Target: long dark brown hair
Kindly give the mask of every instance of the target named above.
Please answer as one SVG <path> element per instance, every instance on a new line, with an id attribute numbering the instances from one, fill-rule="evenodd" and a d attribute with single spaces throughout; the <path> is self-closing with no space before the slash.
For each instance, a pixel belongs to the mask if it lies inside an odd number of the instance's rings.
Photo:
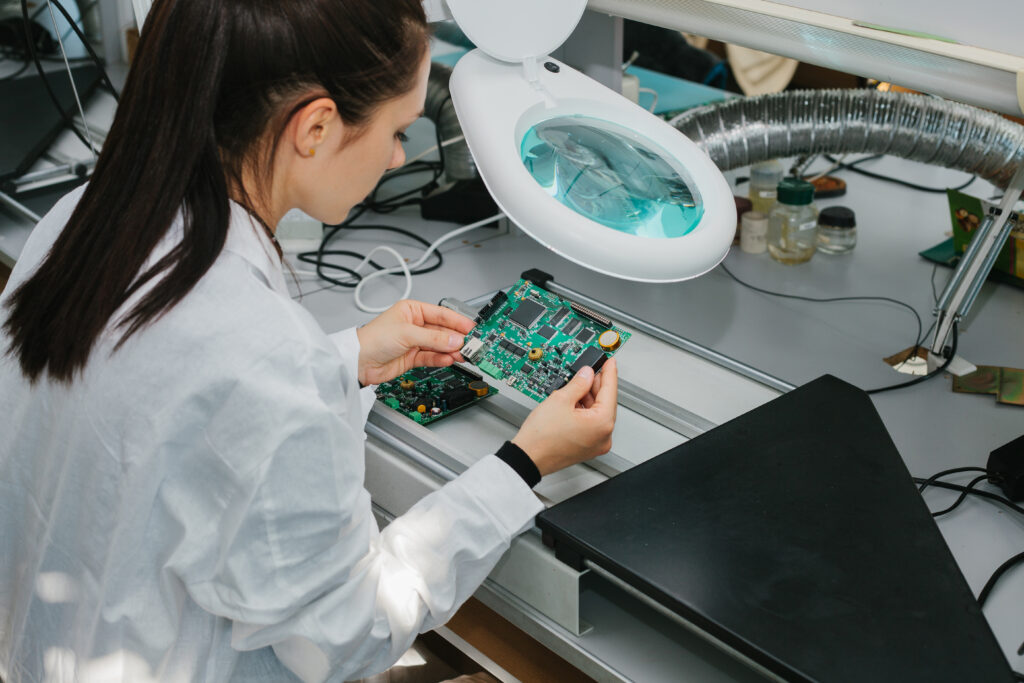
<path id="1" fill-rule="evenodd" d="M 377 106 L 412 89 L 428 36 L 421 0 L 157 0 L 152 7 L 109 135 L 90 182 L 71 217 L 41 266 L 8 300 L 9 316 L 4 327 L 24 374 L 34 382 L 43 374 L 68 384 L 85 365 L 96 342 L 117 310 L 139 289 L 156 278 L 156 284 L 116 323 L 122 334 L 119 344 L 182 300 L 210 268 L 224 246 L 229 223 L 229 187 L 240 192 L 243 167 L 267 179 L 277 142 L 291 116 L 318 96 L 332 97 L 344 122 L 356 128 L 368 122 Z M 144 263 L 180 212 L 184 222 L 184 240 L 144 273 Z"/>

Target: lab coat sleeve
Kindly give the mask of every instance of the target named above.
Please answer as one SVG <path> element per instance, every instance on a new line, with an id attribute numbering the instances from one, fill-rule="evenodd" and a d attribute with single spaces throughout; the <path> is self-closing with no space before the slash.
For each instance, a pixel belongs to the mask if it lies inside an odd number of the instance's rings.
<path id="1" fill-rule="evenodd" d="M 329 338 L 336 348 L 345 366 L 353 369 L 354 377 L 358 372 L 358 359 L 360 347 L 356 326 L 330 335 Z M 360 399 L 363 409 L 362 418 L 364 424 L 376 398 L 374 384 L 360 389 Z"/>
<path id="2" fill-rule="evenodd" d="M 239 480 L 215 484 L 223 504 L 216 521 L 196 520 L 198 542 L 177 551 L 171 565 L 198 605 L 233 622 L 232 645 L 240 651 L 272 646 L 279 659 L 304 681 L 342 680 L 363 677 L 386 669 L 405 652 L 417 634 L 443 624 L 483 581 L 515 537 L 529 525 L 543 506 L 517 474 L 493 455 L 486 456 L 456 479 L 424 498 L 380 533 L 372 513 L 369 494 L 363 487 L 364 438 L 343 411 L 361 409 L 354 397 L 323 397 L 294 373 L 261 372 L 232 392 L 220 409 L 230 415 L 238 411 L 261 428 L 226 427 L 224 433 L 206 433 L 205 442 L 231 471 L 246 472 Z M 207 480 L 192 486 L 214 486 Z"/>

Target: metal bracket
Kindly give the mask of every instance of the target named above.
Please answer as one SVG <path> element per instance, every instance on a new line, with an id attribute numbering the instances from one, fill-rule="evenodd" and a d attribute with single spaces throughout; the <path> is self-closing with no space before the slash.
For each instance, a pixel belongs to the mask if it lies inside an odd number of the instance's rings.
<path id="1" fill-rule="evenodd" d="M 937 369 L 952 352 L 948 340 L 954 328 L 967 314 L 972 306 L 1014 225 L 1012 209 L 1024 190 L 1024 165 L 1017 168 L 1005 192 L 999 207 L 991 208 L 975 234 L 936 304 L 934 312 L 937 318 L 935 335 L 931 344 L 928 356 L 929 372 Z"/>

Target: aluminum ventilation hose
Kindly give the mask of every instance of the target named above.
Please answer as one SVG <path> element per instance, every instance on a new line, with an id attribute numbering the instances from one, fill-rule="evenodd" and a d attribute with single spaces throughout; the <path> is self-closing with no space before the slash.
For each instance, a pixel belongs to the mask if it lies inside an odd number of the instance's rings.
<path id="1" fill-rule="evenodd" d="M 431 63 L 424 109 L 424 115 L 434 123 L 438 130 L 438 139 L 444 141 L 461 136 L 462 130 L 452 103 L 448 84 L 453 69 L 438 63 Z M 474 179 L 478 176 L 474 160 L 464 139 L 463 140 L 446 146 L 441 152 L 445 163 L 445 178 L 449 181 Z"/>
<path id="2" fill-rule="evenodd" d="M 995 114 L 968 105 L 922 95 L 864 90 L 805 90 L 734 99 L 688 111 L 674 118 L 670 123 L 705 150 L 722 171 L 770 159 L 803 154 L 838 154 L 853 153 L 886 154 L 973 173 L 1004 189 L 1018 166 L 1024 163 L 1024 127 Z"/>

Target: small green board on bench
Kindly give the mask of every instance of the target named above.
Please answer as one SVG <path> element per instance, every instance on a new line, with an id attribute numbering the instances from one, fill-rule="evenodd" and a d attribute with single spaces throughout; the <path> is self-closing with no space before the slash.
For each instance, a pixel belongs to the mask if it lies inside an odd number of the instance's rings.
<path id="1" fill-rule="evenodd" d="M 458 365 L 446 367 L 427 367 L 415 368 L 390 381 L 382 383 L 376 387 L 377 400 L 421 424 L 428 424 L 443 418 L 486 398 L 498 393 L 497 389 L 488 385 L 478 373 Z"/>
<path id="2" fill-rule="evenodd" d="M 486 374 L 507 384 L 539 402 L 564 385 L 583 367 L 589 365 L 597 371 L 632 335 L 614 324 L 610 319 L 578 303 L 566 300 L 537 286 L 528 280 L 521 280 L 507 294 L 500 290 L 478 314 L 477 325 L 466 340 L 462 355 Z"/>

